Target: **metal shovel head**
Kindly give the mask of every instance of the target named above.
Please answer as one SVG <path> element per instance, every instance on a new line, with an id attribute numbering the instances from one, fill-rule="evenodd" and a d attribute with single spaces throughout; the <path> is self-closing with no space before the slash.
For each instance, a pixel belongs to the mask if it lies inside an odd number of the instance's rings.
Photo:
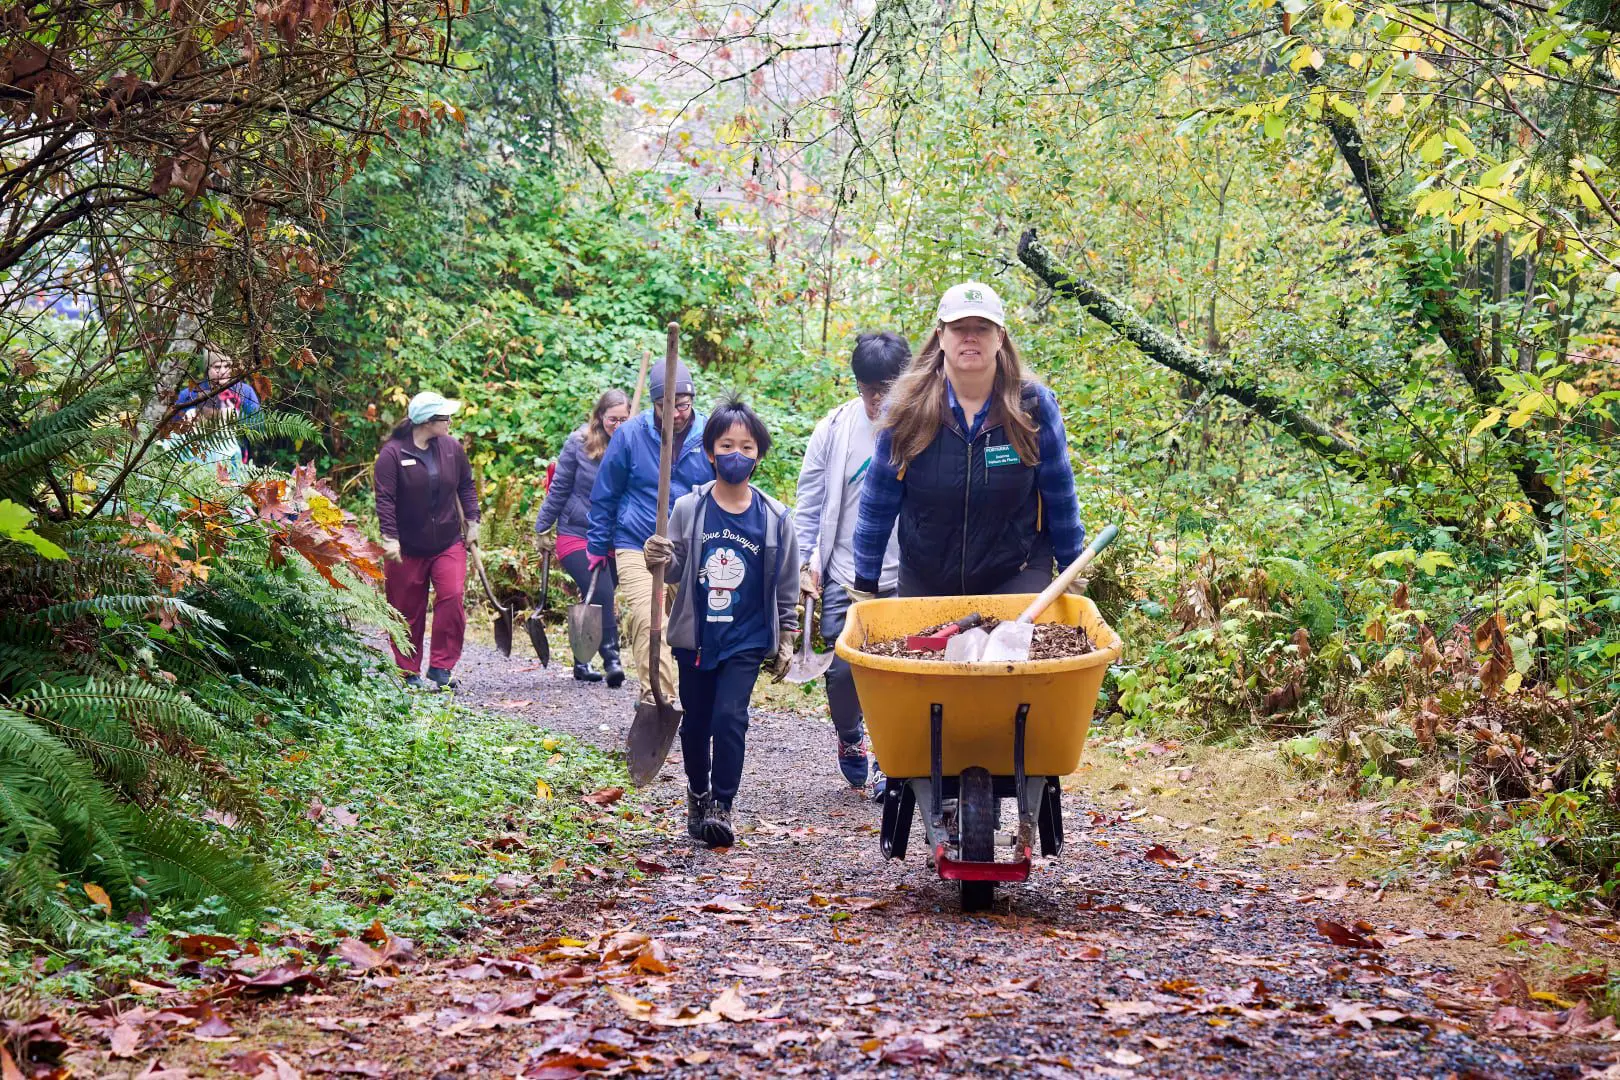
<path id="1" fill-rule="evenodd" d="M 787 682 L 797 684 L 808 683 L 822 676 L 830 666 L 837 654 L 832 650 L 819 654 L 805 650 L 795 654 L 784 679 Z"/>
<path id="2" fill-rule="evenodd" d="M 654 780 L 666 759 L 680 727 L 682 711 L 670 703 L 640 702 L 637 706 L 626 744 L 628 770 L 632 783 L 639 787 L 644 786 Z"/>
<path id="3" fill-rule="evenodd" d="M 507 609 L 498 608 L 493 630 L 496 646 L 503 656 L 510 657 L 512 648 L 513 636 L 513 620 L 511 612 Z"/>
<path id="4" fill-rule="evenodd" d="M 980 659 L 981 662 L 1018 662 L 1027 660 L 1033 640 L 1034 624 L 1016 621 L 1005 621 L 998 624 L 991 632 Z"/>
<path id="5" fill-rule="evenodd" d="M 596 654 L 601 644 L 603 635 L 603 610 L 601 605 L 592 603 L 577 603 L 569 606 L 567 613 L 567 627 L 570 644 L 576 661 L 587 661 Z"/>
<path id="6" fill-rule="evenodd" d="M 549 666 L 550 654 L 550 647 L 541 613 L 536 612 L 529 615 L 525 622 L 525 628 L 535 652 L 543 667 Z"/>

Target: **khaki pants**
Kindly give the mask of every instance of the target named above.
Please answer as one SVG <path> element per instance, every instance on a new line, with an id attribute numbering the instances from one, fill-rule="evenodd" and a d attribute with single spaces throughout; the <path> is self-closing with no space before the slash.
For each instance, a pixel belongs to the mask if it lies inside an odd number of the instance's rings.
<path id="1" fill-rule="evenodd" d="M 621 638 L 627 638 L 631 648 L 635 673 L 642 686 L 641 700 L 648 703 L 654 700 L 651 688 L 650 671 L 651 609 L 653 580 L 640 550 L 620 550 L 615 554 L 618 573 L 618 595 L 622 603 Z M 659 662 L 659 681 L 666 701 L 676 703 L 676 665 L 665 636 L 661 644 Z"/>

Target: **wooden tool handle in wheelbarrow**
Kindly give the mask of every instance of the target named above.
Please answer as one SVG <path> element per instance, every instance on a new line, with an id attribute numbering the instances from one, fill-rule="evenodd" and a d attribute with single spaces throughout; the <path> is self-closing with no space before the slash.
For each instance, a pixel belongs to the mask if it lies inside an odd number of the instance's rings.
<path id="1" fill-rule="evenodd" d="M 663 398 L 662 436 L 655 521 L 655 533 L 664 536 L 668 521 L 668 507 L 672 467 L 674 435 L 674 405 L 679 336 L 679 323 L 668 323 Z M 652 573 L 653 588 L 652 592 L 649 667 L 654 699 L 661 709 L 666 705 L 659 678 L 659 658 L 663 628 L 665 568 L 661 563 Z"/>
<path id="2" fill-rule="evenodd" d="M 1087 565 L 1115 539 L 1119 528 L 1111 523 L 1102 529 L 1082 553 L 1054 579 L 1050 585 L 1030 603 L 1018 617 L 1017 622 L 1031 623 L 1060 595 L 1064 593 Z"/>

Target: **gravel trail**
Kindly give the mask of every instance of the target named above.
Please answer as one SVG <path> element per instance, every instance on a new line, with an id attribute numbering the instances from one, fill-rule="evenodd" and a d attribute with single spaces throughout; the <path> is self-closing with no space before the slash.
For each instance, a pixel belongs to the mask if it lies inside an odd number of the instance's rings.
<path id="1" fill-rule="evenodd" d="M 681 771 L 673 759 L 647 795 L 659 832 L 638 855 L 651 871 L 644 880 L 585 887 L 562 898 L 516 898 L 516 911 L 479 945 L 483 956 L 519 955 L 553 934 L 580 939 L 627 929 L 659 940 L 669 974 L 620 984 L 618 1003 L 600 978 L 556 996 L 566 1019 L 446 1036 L 415 1023 L 445 1003 L 536 984 L 491 970 L 476 982 L 433 964 L 380 985 L 333 988 L 340 1003 L 318 1011 L 370 1018 L 338 1035 L 268 1022 L 249 1045 L 278 1045 L 308 1073 L 359 1062 L 381 1075 L 566 1077 L 631 1071 L 654 1075 L 724 1076 L 1355 1077 L 1575 1077 L 1614 1058 L 1613 1046 L 1490 1041 L 1478 1034 L 1492 1007 L 1456 977 L 1390 947 L 1379 951 L 1335 947 L 1312 924 L 1318 917 L 1353 925 L 1357 913 L 1331 904 L 1298 902 L 1299 882 L 1231 860 L 1149 861 L 1154 841 L 1071 790 L 1064 795 L 1068 848 L 1056 859 L 1040 860 L 1028 885 L 1003 887 L 990 914 L 962 915 L 955 890 L 926 869 L 919 821 L 904 862 L 884 862 L 878 850 L 876 807 L 847 788 L 835 770 L 832 727 L 824 716 L 757 710 L 738 804 L 739 844 L 728 852 L 703 851 L 684 838 Z M 619 746 L 636 698 L 633 683 L 615 691 L 571 681 L 568 670 L 470 645 L 461 669 L 461 699 L 609 746 Z M 640 1002 L 673 1018 L 680 1006 L 706 1006 L 734 986 L 729 1020 L 666 1027 L 627 1015 Z"/>

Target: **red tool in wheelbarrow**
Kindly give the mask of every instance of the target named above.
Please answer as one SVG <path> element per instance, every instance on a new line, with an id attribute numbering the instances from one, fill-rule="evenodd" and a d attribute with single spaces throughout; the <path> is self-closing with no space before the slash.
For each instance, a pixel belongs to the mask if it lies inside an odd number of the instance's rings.
<path id="1" fill-rule="evenodd" d="M 938 626 L 971 613 L 1013 622 L 1031 605 L 1032 596 L 976 596 L 873 599 L 853 605 L 836 646 L 837 655 L 851 664 L 873 754 L 886 776 L 880 844 L 886 858 L 904 858 L 914 818 L 920 808 L 933 867 L 943 879 L 959 882 L 963 910 L 981 910 L 992 904 L 996 883 L 1027 881 L 1037 843 L 1042 856 L 1055 856 L 1062 850 L 1061 778 L 1077 768 L 1101 684 L 1108 666 L 1121 655 L 1121 642 L 1089 598 L 1062 593 L 1077 566 L 1070 565 L 1033 621 L 1082 626 L 1094 648 L 1088 654 L 1041 660 L 963 661 L 879 655 L 861 649 L 867 641 L 896 639 L 922 627 Z M 1002 829 L 1001 803 L 1011 799 L 1017 816 L 1012 829 Z M 1114 532 L 1105 528 L 1094 545 L 1098 549 Z"/>

